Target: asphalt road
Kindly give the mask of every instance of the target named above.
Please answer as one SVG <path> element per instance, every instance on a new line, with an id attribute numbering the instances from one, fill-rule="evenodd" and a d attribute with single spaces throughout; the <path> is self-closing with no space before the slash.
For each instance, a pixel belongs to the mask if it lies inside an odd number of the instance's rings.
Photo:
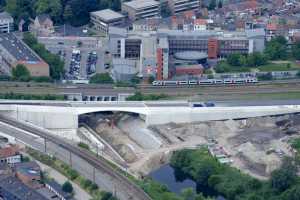
<path id="1" fill-rule="evenodd" d="M 240 106 L 266 106 L 283 105 L 300 105 L 300 99 L 290 100 L 283 100 L 285 99 L 279 100 L 268 100 L 264 99 L 266 100 L 236 100 L 228 101 L 230 100 L 224 101 L 215 101 L 213 102 L 217 105 L 215 106 L 229 106 L 233 107 Z"/>
<path id="2" fill-rule="evenodd" d="M 76 146 L 74 146 L 69 143 L 42 130 L 29 125 L 12 120 L 3 116 L 0 116 L 0 131 L 14 137 L 33 148 L 45 153 L 53 155 L 61 160 L 68 163 L 70 165 L 82 175 L 98 184 L 100 188 L 104 189 L 113 193 L 121 200 L 151 200 L 151 198 L 140 188 L 130 181 L 111 166 L 106 163 L 101 157 L 97 157 L 88 152 L 83 150 Z M 44 145 L 44 140 L 42 138 L 46 138 L 46 145 Z M 33 135 L 29 135 L 23 131 L 31 133 Z"/>

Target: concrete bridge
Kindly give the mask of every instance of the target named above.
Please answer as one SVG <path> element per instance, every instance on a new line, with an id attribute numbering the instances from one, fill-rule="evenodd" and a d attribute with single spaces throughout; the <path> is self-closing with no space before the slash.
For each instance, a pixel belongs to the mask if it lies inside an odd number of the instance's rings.
<path id="1" fill-rule="evenodd" d="M 243 106 L 231 107 L 227 106 L 205 107 L 193 107 L 191 103 L 184 101 L 170 101 L 148 102 L 90 102 L 48 101 L 22 101 L 0 100 L 0 113 L 14 118 L 18 120 L 26 121 L 44 128 L 51 130 L 68 130 L 77 131 L 79 116 L 84 114 L 109 111 L 116 112 L 120 112 L 135 113 L 140 115 L 147 125 L 151 125 L 164 124 L 172 122 L 177 123 L 182 123 L 208 121 L 220 120 L 237 119 L 265 116 L 287 114 L 300 112 L 300 105 L 288 105 L 266 106 Z"/>

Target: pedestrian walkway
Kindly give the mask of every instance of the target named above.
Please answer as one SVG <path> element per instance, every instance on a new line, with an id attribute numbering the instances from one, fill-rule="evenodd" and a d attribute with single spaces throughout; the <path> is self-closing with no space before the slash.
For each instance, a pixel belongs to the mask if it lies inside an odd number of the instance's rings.
<path id="1" fill-rule="evenodd" d="M 56 170 L 38 161 L 36 161 L 40 166 L 42 170 L 42 171 L 47 172 L 49 176 L 55 180 L 57 182 L 62 185 L 64 182 L 68 180 L 67 177 L 66 177 Z M 74 194 L 74 198 L 77 200 L 87 200 L 91 199 L 91 196 L 85 191 L 76 183 L 73 182 L 69 180 L 72 185 L 75 192 Z"/>

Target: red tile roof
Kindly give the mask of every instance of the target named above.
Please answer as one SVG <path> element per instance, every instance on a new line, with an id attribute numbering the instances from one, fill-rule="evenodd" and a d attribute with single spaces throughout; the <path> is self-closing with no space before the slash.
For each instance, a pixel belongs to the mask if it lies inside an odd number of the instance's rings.
<path id="1" fill-rule="evenodd" d="M 13 147 L 8 147 L 0 149 L 0 158 L 5 158 L 13 156 L 18 154 L 18 148 L 15 146 L 11 146 Z"/>
<path id="2" fill-rule="evenodd" d="M 205 19 L 195 19 L 194 22 L 195 25 L 206 25 L 207 24 L 207 20 Z"/>
<path id="3" fill-rule="evenodd" d="M 186 11 L 184 12 L 184 16 L 185 18 L 190 19 L 194 17 L 195 15 L 194 11 L 192 10 L 188 11 Z"/>
<path id="4" fill-rule="evenodd" d="M 277 26 L 276 24 L 272 23 L 271 24 L 267 24 L 267 25 L 266 29 L 272 31 L 276 31 L 278 27 Z"/>

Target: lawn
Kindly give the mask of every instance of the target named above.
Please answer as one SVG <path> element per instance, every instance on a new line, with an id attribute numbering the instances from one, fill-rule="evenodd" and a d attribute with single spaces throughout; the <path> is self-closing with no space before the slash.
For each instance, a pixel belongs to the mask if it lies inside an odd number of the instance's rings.
<path id="1" fill-rule="evenodd" d="M 289 71 L 296 70 L 300 70 L 300 66 L 294 62 L 292 61 L 276 61 L 272 62 L 269 62 L 268 64 L 256 67 L 236 66 L 232 66 L 225 62 L 215 68 L 218 73 L 218 68 L 220 71 L 219 73 L 232 73 L 245 72 L 249 72 L 254 70 L 258 70 L 262 72 L 282 71 Z"/>
<path id="2" fill-rule="evenodd" d="M 259 71 L 265 72 L 278 71 L 287 71 L 296 70 L 300 70 L 300 66 L 299 66 L 295 63 L 293 62 L 289 62 L 291 63 L 271 63 L 261 66 L 258 67 Z"/>

